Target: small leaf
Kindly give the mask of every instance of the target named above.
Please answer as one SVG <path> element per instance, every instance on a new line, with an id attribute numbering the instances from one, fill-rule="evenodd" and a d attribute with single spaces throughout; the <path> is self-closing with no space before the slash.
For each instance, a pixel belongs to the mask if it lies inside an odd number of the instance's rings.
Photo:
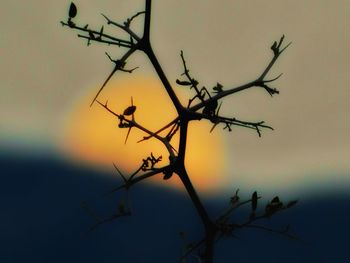
<path id="1" fill-rule="evenodd" d="M 292 201 L 291 201 L 287 204 L 287 208 L 290 208 L 296 205 L 298 201 L 299 200 L 294 200 Z"/>
<path id="2" fill-rule="evenodd" d="M 69 9 L 69 16 L 70 18 L 74 18 L 77 14 L 77 8 L 76 6 L 72 1 Z"/>
<path id="3" fill-rule="evenodd" d="M 134 106 L 129 106 L 129 107 L 125 109 L 123 115 L 124 115 L 128 116 L 133 114 L 136 110 L 136 106 L 132 105 Z"/>
<path id="4" fill-rule="evenodd" d="M 213 86 L 213 90 L 217 93 L 219 93 L 223 92 L 223 85 L 220 84 L 220 83 L 216 83 L 218 84 L 214 87 Z"/>
<path id="5" fill-rule="evenodd" d="M 272 203 L 280 203 L 280 201 L 278 196 L 277 196 L 273 198 L 271 202 Z"/>
<path id="6" fill-rule="evenodd" d="M 187 81 L 182 81 L 178 79 L 176 79 L 176 83 L 179 85 L 186 86 L 191 86 L 191 82 Z"/>
<path id="7" fill-rule="evenodd" d="M 217 82 L 216 88 L 218 89 L 222 89 L 223 87 L 223 85 Z"/>
<path id="8" fill-rule="evenodd" d="M 257 207 L 257 200 L 258 202 L 257 192 L 255 191 L 252 195 L 252 211 L 255 211 Z"/>
<path id="9" fill-rule="evenodd" d="M 280 201 L 278 196 L 274 197 L 269 205 L 269 209 L 271 214 L 276 212 L 283 208 L 283 203 Z"/>

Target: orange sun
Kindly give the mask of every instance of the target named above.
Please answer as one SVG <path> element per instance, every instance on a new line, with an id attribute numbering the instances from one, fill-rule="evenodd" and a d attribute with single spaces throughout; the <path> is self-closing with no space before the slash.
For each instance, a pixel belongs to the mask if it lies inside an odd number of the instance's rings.
<path id="1" fill-rule="evenodd" d="M 146 134 L 134 128 L 131 131 L 127 143 L 125 144 L 127 129 L 118 128 L 119 120 L 96 102 L 92 107 L 88 107 L 94 94 L 90 93 L 75 104 L 67 116 L 61 146 L 64 152 L 80 162 L 105 168 L 112 167 L 112 163 L 116 164 L 126 173 L 131 173 L 139 167 L 143 158 L 149 156 L 151 152 L 157 157 L 161 155 L 163 159 L 159 166 L 167 164 L 168 156 L 166 149 L 162 143 L 154 139 L 149 140 L 138 143 Z M 176 112 L 164 89 L 159 81 L 151 77 L 123 78 L 119 77 L 119 79 L 109 84 L 98 98 L 100 102 L 104 104 L 108 101 L 108 107 L 118 114 L 123 113 L 124 109 L 131 105 L 131 95 L 133 98 L 133 103 L 137 106 L 134 119 L 140 124 L 152 131 L 156 131 L 176 117 Z M 203 121 L 189 125 L 188 142 L 186 157 L 186 167 L 194 185 L 200 190 L 212 191 L 221 184 L 224 164 L 223 151 L 223 143 L 219 135 L 209 133 L 211 125 Z M 162 175 L 157 177 L 153 182 L 163 182 L 175 186 L 179 186 L 180 182 L 176 175 L 167 181 L 162 181 Z M 171 144 L 177 149 L 178 139 L 175 135 Z"/>

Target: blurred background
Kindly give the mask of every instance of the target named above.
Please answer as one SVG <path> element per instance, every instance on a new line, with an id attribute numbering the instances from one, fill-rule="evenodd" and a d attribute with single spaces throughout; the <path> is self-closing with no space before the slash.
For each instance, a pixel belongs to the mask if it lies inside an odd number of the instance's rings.
<path id="1" fill-rule="evenodd" d="M 154 50 L 170 81 L 173 85 L 183 71 L 179 53 L 183 50 L 192 75 L 209 89 L 220 83 L 227 89 L 253 80 L 263 71 L 272 56 L 270 46 L 284 34 L 292 44 L 280 58 L 268 76 L 272 78 L 283 72 L 283 76 L 272 84 L 282 92 L 272 98 L 261 89 L 254 88 L 235 95 L 223 103 L 222 112 L 230 116 L 249 121 L 263 120 L 276 129 L 264 131 L 261 139 L 253 131 L 237 128 L 230 133 L 220 127 L 209 133 L 211 126 L 207 123 L 195 123 L 191 126 L 187 164 L 195 185 L 214 215 L 221 210 L 238 187 L 246 198 L 256 189 L 267 200 L 278 194 L 281 198 L 301 200 L 297 206 L 271 222 L 277 226 L 289 223 L 304 242 L 296 243 L 265 233 L 239 233 L 240 238 L 218 244 L 218 262 L 226 262 L 232 258 L 248 262 L 256 259 L 274 261 L 346 261 L 345 237 L 349 234 L 349 200 L 350 142 L 347 136 L 350 132 L 348 92 L 349 74 L 349 1 L 322 2 L 318 1 L 299 2 L 291 1 L 219 1 L 166 1 L 153 2 L 151 36 Z M 113 67 L 104 51 L 117 59 L 125 50 L 96 44 L 86 47 L 86 41 L 77 38 L 76 33 L 60 25 L 61 20 L 66 21 L 70 1 L 41 1 L 18 2 L 4 0 L 0 12 L 1 42 L 0 150 L 1 164 L 0 177 L 2 214 L 0 244 L 3 249 L 3 262 L 59 262 L 63 261 L 111 262 L 116 260 L 134 262 L 175 262 L 183 247 L 178 231 L 184 231 L 193 239 L 201 236 L 201 226 L 190 202 L 175 178 L 165 182 L 159 177 L 136 188 L 133 194 L 135 215 L 86 234 L 93 221 L 80 207 L 80 202 L 86 200 L 107 215 L 121 197 L 96 198 L 119 183 L 112 166 L 113 161 L 126 173 L 132 172 L 149 153 L 166 156 L 161 146 L 154 142 L 136 143 L 143 135 L 133 130 L 125 146 L 126 131 L 117 128 L 117 121 L 96 105 L 89 107 L 91 100 Z M 142 53 L 136 53 L 128 62 L 127 67 L 140 66 L 133 74 L 116 74 L 99 98 L 104 102 L 108 100 L 112 108 L 119 113 L 129 106 L 131 95 L 137 107 L 136 119 L 154 130 L 173 118 L 175 113 L 150 64 Z M 107 27 L 101 13 L 121 22 L 143 8 L 144 1 L 86 1 L 75 1 L 79 12 L 74 22 L 83 25 L 88 24 L 98 30 L 103 24 L 106 32 L 123 36 L 116 28 Z M 175 89 L 185 104 L 192 93 L 179 86 Z M 135 31 L 140 32 L 142 17 L 135 24 Z"/>

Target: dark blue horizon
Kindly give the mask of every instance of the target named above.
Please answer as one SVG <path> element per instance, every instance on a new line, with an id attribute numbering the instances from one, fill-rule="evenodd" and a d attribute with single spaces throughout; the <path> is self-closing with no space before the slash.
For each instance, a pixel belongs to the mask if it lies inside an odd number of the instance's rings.
<path id="1" fill-rule="evenodd" d="M 3 152 L 0 154 L 1 174 L 1 199 L 2 215 L 0 221 L 0 245 L 3 251 L 0 256 L 2 262 L 132 262 L 177 262 L 184 245 L 179 235 L 182 230 L 192 240 L 200 239 L 202 235 L 202 227 L 189 199 L 184 193 L 147 184 L 143 184 L 132 189 L 133 215 L 101 226 L 92 232 L 88 230 L 95 222 L 80 206 L 81 202 L 86 200 L 102 215 L 107 216 L 116 209 L 119 196 L 99 197 L 104 193 L 118 185 L 119 181 L 98 171 L 74 165 L 54 155 L 38 156 L 16 155 Z M 258 260 L 262 262 L 330 262 L 346 262 L 348 257 L 347 252 L 347 238 L 350 233 L 348 224 L 350 217 L 350 193 L 344 192 L 318 192 L 314 197 L 298 196 L 299 204 L 294 208 L 284 212 L 267 222 L 271 226 L 282 227 L 290 223 L 292 231 L 302 240 L 295 242 L 283 237 L 257 230 L 242 230 L 236 233 L 237 239 L 223 240 L 216 245 L 216 262 L 252 262 Z M 221 210 L 227 203 L 228 197 L 203 198 L 212 215 Z M 191 256 L 189 262 L 196 259 Z"/>

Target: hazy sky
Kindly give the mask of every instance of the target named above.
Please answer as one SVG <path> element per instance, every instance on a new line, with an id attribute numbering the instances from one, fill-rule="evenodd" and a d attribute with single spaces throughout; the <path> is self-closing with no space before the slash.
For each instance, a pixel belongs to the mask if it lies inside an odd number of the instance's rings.
<path id="1" fill-rule="evenodd" d="M 173 83 L 182 71 L 179 55 L 180 50 L 184 50 L 193 75 L 204 85 L 210 87 L 219 82 L 228 88 L 253 80 L 261 73 L 271 57 L 270 45 L 284 33 L 287 41 L 293 41 L 292 46 L 284 53 L 271 72 L 270 78 L 284 72 L 284 76 L 273 84 L 282 92 L 272 99 L 265 93 L 257 88 L 236 95 L 223 104 L 223 111 L 231 115 L 248 120 L 264 120 L 275 128 L 274 132 L 266 131 L 261 139 L 250 131 L 238 129 L 229 134 L 217 129 L 217 133 L 222 134 L 227 146 L 223 153 L 232 166 L 228 169 L 235 184 L 250 187 L 261 185 L 271 185 L 281 187 L 306 188 L 310 185 L 327 184 L 334 186 L 350 182 L 350 144 L 349 97 L 350 69 L 349 1 L 315 1 L 271 0 L 267 1 L 225 0 L 218 1 L 182 0 L 154 0 L 151 37 L 155 51 L 169 78 Z M 89 47 L 71 31 L 60 26 L 59 21 L 66 19 L 70 1 L 46 1 L 42 0 L 18 1 L 3 0 L 0 12 L 1 41 L 0 88 L 0 145 L 20 145 L 58 149 L 62 139 L 65 120 L 80 98 L 96 90 L 113 67 L 103 53 L 106 48 L 93 45 Z M 100 26 L 105 22 L 99 13 L 104 13 L 117 20 L 121 21 L 143 8 L 143 1 L 117 0 L 99 1 L 83 0 L 75 2 L 78 7 L 77 22 Z M 135 55 L 128 63 L 142 68 L 134 76 L 156 76 L 143 55 Z M 119 50 L 108 49 L 115 56 L 121 54 Z"/>

